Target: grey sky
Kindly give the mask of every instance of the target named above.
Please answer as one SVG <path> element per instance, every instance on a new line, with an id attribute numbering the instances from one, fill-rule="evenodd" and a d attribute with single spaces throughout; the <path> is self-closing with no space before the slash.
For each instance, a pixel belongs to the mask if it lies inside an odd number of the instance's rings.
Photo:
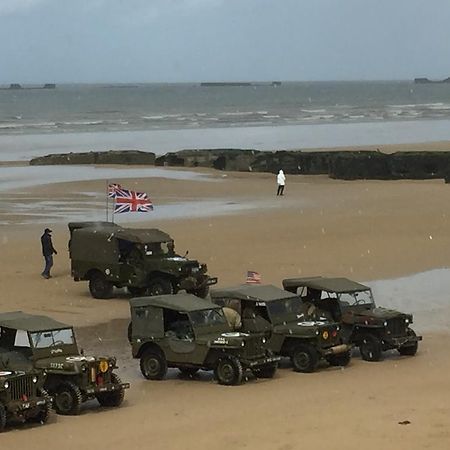
<path id="1" fill-rule="evenodd" d="M 98 0 L 0 0 L 0 83 L 21 82 L 165 82 L 219 80 L 328 80 L 355 79 L 409 79 L 420 75 L 438 78 L 450 76 L 450 0 Z"/>

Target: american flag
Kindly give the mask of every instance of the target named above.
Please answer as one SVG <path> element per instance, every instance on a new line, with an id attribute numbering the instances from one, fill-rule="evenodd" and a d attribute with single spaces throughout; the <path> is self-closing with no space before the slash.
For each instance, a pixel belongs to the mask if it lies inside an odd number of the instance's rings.
<path id="1" fill-rule="evenodd" d="M 252 271 L 247 271 L 247 275 L 246 282 L 248 284 L 260 284 L 261 282 L 261 276 L 258 272 Z"/>
<path id="2" fill-rule="evenodd" d="M 115 189 L 115 196 L 114 213 L 139 212 L 148 212 L 153 210 L 153 205 L 151 201 L 148 197 L 146 193 L 143 193 L 127 190 L 120 187 Z"/>
<path id="3" fill-rule="evenodd" d="M 111 198 L 115 198 L 116 196 L 116 191 L 117 189 L 121 189 L 121 185 L 119 184 L 113 183 L 108 185 L 108 197 Z"/>

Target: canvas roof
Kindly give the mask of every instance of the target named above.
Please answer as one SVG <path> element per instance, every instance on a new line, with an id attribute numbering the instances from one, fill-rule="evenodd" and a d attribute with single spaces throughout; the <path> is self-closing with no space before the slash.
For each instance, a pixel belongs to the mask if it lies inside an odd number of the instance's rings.
<path id="1" fill-rule="evenodd" d="M 370 290 L 370 287 L 364 285 L 346 278 L 335 278 L 315 277 L 310 278 L 292 278 L 283 280 L 283 284 L 284 288 L 305 286 L 314 289 L 330 292 L 342 293 L 349 292 Z"/>
<path id="2" fill-rule="evenodd" d="M 245 284 L 242 285 L 219 289 L 214 289 L 210 291 L 211 298 L 222 298 L 226 297 L 243 300 L 264 301 L 271 301 L 294 297 L 297 295 L 272 285 L 251 285 Z"/>
<path id="3" fill-rule="evenodd" d="M 218 309 L 219 307 L 208 300 L 197 297 L 191 294 L 184 294 L 153 296 L 132 298 L 129 303 L 133 307 L 140 307 L 151 306 L 165 308 L 183 312 L 189 312 L 207 309 Z"/>
<path id="4" fill-rule="evenodd" d="M 16 312 L 0 313 L 0 327 L 2 327 L 23 330 L 32 332 L 37 331 L 45 331 L 49 330 L 67 328 L 72 326 L 59 322 L 47 316 L 27 314 L 21 311 L 14 311 Z"/>
<path id="5" fill-rule="evenodd" d="M 141 229 L 123 228 L 124 227 L 101 225 L 103 226 L 93 226 L 81 228 L 77 230 L 77 233 L 88 234 L 95 232 L 110 236 L 132 242 L 145 244 L 148 243 L 158 243 L 171 241 L 172 239 L 170 235 L 156 228 Z"/>

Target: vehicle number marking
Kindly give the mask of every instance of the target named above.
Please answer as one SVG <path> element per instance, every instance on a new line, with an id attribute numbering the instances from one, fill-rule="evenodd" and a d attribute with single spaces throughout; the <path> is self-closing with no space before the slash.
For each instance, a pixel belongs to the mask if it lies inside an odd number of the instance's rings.
<path id="1" fill-rule="evenodd" d="M 64 365 L 63 363 L 59 363 L 51 362 L 50 364 L 50 368 L 55 369 L 63 369 Z"/>

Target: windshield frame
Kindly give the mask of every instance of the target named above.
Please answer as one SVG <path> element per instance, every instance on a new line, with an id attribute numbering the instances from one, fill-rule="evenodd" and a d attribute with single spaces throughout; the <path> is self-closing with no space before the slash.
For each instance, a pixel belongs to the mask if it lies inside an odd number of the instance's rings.
<path id="1" fill-rule="evenodd" d="M 356 291 L 343 292 L 339 293 L 331 293 L 335 295 L 331 296 L 329 291 L 327 293 L 329 298 L 333 298 L 337 299 L 339 304 L 340 308 L 345 309 L 358 307 L 365 308 L 369 307 L 374 309 L 375 305 L 373 294 L 371 289 L 366 290 Z M 357 303 L 357 298 L 358 294 L 366 294 L 367 296 L 366 301 L 364 301 Z M 351 303 L 345 300 L 352 299 L 350 298 L 355 298 L 354 303 Z"/>
<path id="2" fill-rule="evenodd" d="M 192 327 L 196 335 L 199 334 L 208 334 L 220 332 L 225 332 L 229 331 L 229 326 L 222 308 L 213 308 L 209 309 L 205 309 L 193 311 L 188 312 L 188 316 Z M 208 320 L 203 322 L 203 323 L 198 320 L 196 316 L 201 315 L 207 319 L 206 315 L 212 313 L 222 320 L 214 321 Z"/>

